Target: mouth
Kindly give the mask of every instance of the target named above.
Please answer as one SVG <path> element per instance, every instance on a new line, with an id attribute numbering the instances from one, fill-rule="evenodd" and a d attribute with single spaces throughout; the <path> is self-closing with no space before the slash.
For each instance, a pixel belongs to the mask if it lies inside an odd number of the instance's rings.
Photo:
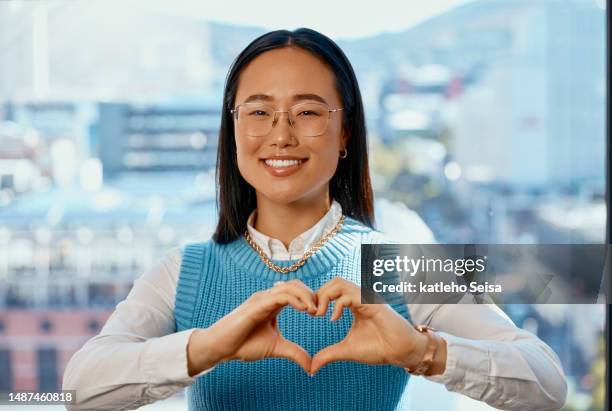
<path id="1" fill-rule="evenodd" d="M 308 160 L 307 158 L 300 159 L 300 158 L 281 159 L 273 158 L 266 159 L 261 159 L 260 161 L 264 166 L 267 171 L 272 175 L 278 177 L 287 176 L 294 173 L 300 169 Z"/>
<path id="2" fill-rule="evenodd" d="M 267 166 L 275 168 L 283 168 L 295 166 L 299 165 L 308 160 L 306 159 L 264 159 L 263 161 Z"/>

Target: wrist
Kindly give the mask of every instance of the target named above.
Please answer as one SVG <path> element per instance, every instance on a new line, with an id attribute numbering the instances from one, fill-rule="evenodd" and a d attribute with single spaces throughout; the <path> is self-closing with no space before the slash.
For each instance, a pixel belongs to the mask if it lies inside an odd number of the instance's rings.
<path id="1" fill-rule="evenodd" d="M 425 354 L 427 347 L 427 337 L 421 333 L 412 331 L 409 340 L 409 342 L 403 345 L 403 349 L 393 360 L 388 362 L 390 363 L 408 370 L 416 367 L 417 364 L 421 361 Z M 414 328 L 411 324 L 409 328 Z"/>
<path id="2" fill-rule="evenodd" d="M 211 368 L 223 361 L 224 361 L 223 355 L 217 349 L 218 345 L 216 344 L 214 334 L 207 328 L 197 328 L 191 335 L 187 346 L 188 372 L 190 376 L 196 375 L 207 369 Z"/>
<path id="3" fill-rule="evenodd" d="M 446 369 L 447 353 L 447 341 L 442 337 L 438 335 L 438 346 L 431 365 L 430 370 L 430 375 L 440 375 L 444 373 Z"/>
<path id="4" fill-rule="evenodd" d="M 408 355 L 405 356 L 403 367 L 407 369 L 413 369 L 421 362 L 425 355 L 427 350 L 428 339 L 427 336 L 421 333 L 416 333 L 413 338 L 413 343 Z"/>
<path id="5" fill-rule="evenodd" d="M 414 326 L 418 332 L 416 337 L 414 338 L 415 344 L 407 361 L 409 365 L 404 367 L 407 372 L 416 375 L 424 375 L 429 376 L 444 373 L 446 366 L 446 342 L 443 338 L 436 334 L 432 328 L 422 325 Z"/>

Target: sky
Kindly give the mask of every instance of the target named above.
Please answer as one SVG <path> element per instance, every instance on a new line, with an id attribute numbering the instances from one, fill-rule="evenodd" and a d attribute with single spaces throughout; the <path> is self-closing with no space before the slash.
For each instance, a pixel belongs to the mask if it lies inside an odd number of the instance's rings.
<path id="1" fill-rule="evenodd" d="M 129 0 L 134 4 L 145 9 L 156 10 L 218 22 L 271 29 L 309 27 L 336 39 L 350 39 L 374 35 L 384 32 L 400 31 L 430 17 L 471 1 L 465 0 L 315 0 L 300 1 L 296 0 L 283 1 L 277 0 L 232 0 L 216 1 L 194 0 Z"/>

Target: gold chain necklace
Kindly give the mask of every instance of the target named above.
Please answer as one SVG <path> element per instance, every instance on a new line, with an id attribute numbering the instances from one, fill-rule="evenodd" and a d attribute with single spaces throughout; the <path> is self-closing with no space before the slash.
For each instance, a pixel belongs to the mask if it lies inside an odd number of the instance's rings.
<path id="1" fill-rule="evenodd" d="M 287 273 L 292 271 L 296 271 L 299 267 L 303 266 L 308 258 L 321 248 L 326 241 L 340 230 L 345 220 L 345 216 L 343 214 L 337 223 L 332 230 L 331 230 L 323 237 L 310 247 L 298 261 L 290 266 L 284 267 L 275 264 L 268 258 L 263 250 L 254 242 L 249 234 L 248 229 L 245 231 L 244 236 L 249 245 L 255 250 L 266 265 L 273 270 L 278 272 Z"/>

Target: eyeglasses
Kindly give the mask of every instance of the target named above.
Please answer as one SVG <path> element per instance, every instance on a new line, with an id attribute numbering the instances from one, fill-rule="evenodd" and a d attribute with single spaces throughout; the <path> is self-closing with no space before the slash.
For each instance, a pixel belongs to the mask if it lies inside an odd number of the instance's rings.
<path id="1" fill-rule="evenodd" d="M 250 136 L 259 137 L 267 135 L 277 123 L 279 118 L 276 114 L 287 113 L 289 123 L 296 131 L 299 135 L 309 137 L 320 136 L 326 131 L 332 112 L 340 111 L 344 108 L 330 109 L 328 105 L 323 103 L 308 102 L 298 104 L 291 107 L 286 111 L 278 111 L 268 105 L 261 103 L 243 103 L 230 110 L 240 130 Z"/>

